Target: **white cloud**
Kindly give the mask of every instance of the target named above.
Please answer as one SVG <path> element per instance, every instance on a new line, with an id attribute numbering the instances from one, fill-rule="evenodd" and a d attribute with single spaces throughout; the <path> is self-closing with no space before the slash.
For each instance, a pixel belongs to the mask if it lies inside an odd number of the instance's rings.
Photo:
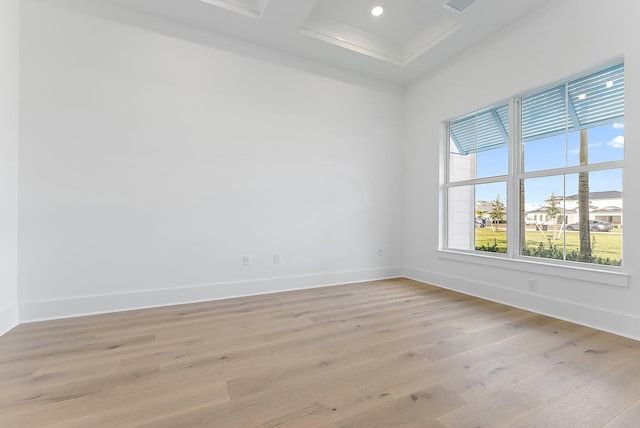
<path id="1" fill-rule="evenodd" d="M 624 146 L 624 136 L 617 136 L 611 141 L 607 143 L 607 145 L 613 148 L 623 148 Z"/>
<path id="2" fill-rule="evenodd" d="M 570 149 L 569 152 L 570 154 L 575 155 L 579 154 L 580 150 L 578 149 Z"/>
<path id="3" fill-rule="evenodd" d="M 613 128 L 618 129 L 624 129 L 624 123 L 613 123 Z"/>
<path id="4" fill-rule="evenodd" d="M 602 146 L 602 142 L 598 142 L 596 143 L 591 143 L 587 145 L 590 147 L 600 147 Z"/>

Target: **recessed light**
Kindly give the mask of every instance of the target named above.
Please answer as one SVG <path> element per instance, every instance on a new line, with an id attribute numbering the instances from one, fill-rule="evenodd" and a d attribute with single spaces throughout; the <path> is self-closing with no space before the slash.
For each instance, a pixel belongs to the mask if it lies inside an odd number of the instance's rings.
<path id="1" fill-rule="evenodd" d="M 587 95 L 585 94 L 580 94 L 578 97 L 579 100 L 583 100 L 587 98 Z"/>
<path id="2" fill-rule="evenodd" d="M 381 6 L 376 6 L 371 9 L 371 14 L 374 16 L 380 16 L 383 14 L 384 10 Z"/>
<path id="3" fill-rule="evenodd" d="M 612 81 L 607 81 L 605 85 L 607 89 L 608 88 L 611 88 L 614 84 L 614 82 Z"/>

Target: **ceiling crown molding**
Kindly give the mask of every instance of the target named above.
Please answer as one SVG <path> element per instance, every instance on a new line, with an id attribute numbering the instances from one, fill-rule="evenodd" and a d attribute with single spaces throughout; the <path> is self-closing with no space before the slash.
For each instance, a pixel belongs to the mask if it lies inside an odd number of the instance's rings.
<path id="1" fill-rule="evenodd" d="M 267 0 L 200 0 L 203 2 L 234 12 L 238 13 L 258 19 L 261 17 L 267 2 Z"/>

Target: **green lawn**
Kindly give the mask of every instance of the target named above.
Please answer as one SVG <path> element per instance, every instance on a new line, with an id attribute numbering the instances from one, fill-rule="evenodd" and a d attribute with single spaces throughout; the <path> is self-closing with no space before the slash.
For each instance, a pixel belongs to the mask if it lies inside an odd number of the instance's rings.
<path id="1" fill-rule="evenodd" d="M 566 240 L 566 248 L 567 254 L 573 250 L 579 250 L 579 232 L 567 231 L 564 233 L 557 233 L 557 239 L 552 239 L 554 234 L 553 230 L 549 230 L 544 232 L 533 230 L 526 230 L 526 244 L 528 249 L 534 249 L 538 247 L 542 241 L 543 246 L 548 248 L 550 238 L 553 245 L 562 250 Z M 592 245 L 592 255 L 604 259 L 608 258 L 617 261 L 621 259 L 622 247 L 622 234 L 616 228 L 616 232 L 591 232 L 592 244 L 595 238 L 595 245 Z M 506 230 L 497 228 L 495 232 L 489 227 L 475 229 L 476 249 L 481 250 L 494 251 L 505 253 L 507 243 Z M 499 226 L 504 228 L 504 224 Z"/>

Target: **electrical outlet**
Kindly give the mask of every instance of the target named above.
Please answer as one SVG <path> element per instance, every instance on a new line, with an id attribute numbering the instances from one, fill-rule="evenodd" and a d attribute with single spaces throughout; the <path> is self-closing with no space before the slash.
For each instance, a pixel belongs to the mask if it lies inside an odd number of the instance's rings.
<path id="1" fill-rule="evenodd" d="M 281 254 L 279 253 L 274 253 L 273 258 L 273 259 L 274 264 L 280 264 L 281 262 Z"/>
<path id="2" fill-rule="evenodd" d="M 244 255 L 242 259 L 242 262 L 243 266 L 250 266 L 251 264 L 251 256 L 249 255 Z"/>
<path id="3" fill-rule="evenodd" d="M 529 291 L 533 292 L 537 292 L 538 291 L 538 287 L 537 280 L 533 279 L 529 279 L 528 283 L 528 287 Z"/>
<path id="4" fill-rule="evenodd" d="M 379 248 L 381 249 L 378 249 L 378 255 L 379 257 L 383 256 L 383 249 Z"/>

